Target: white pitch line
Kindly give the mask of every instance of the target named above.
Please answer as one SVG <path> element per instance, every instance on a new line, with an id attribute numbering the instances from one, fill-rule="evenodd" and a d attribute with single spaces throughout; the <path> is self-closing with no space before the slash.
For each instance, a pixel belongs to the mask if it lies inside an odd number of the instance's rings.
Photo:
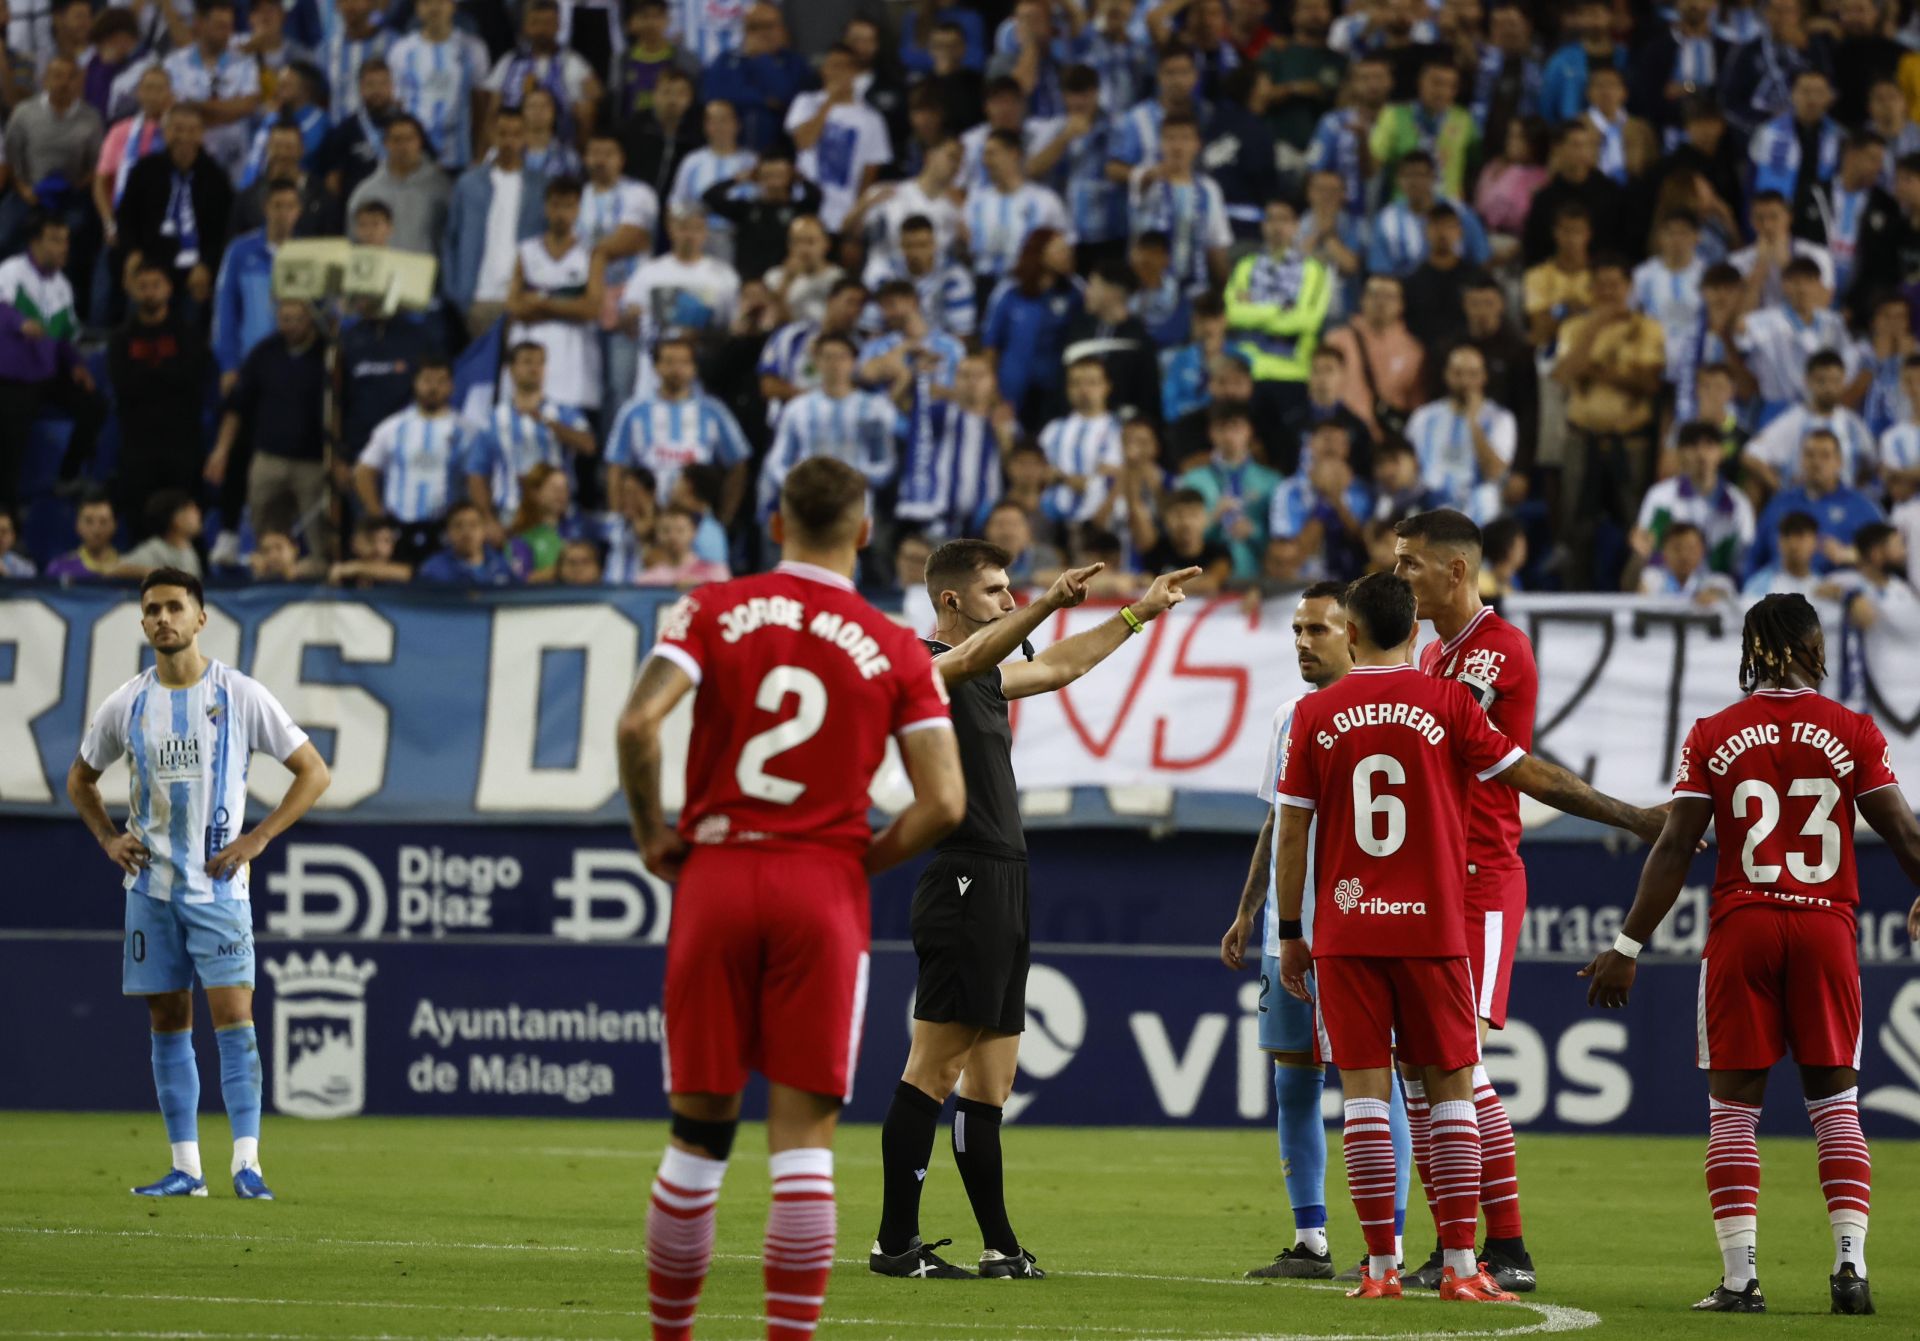
<path id="1" fill-rule="evenodd" d="M 258 1242 L 294 1245 L 326 1245 L 422 1249 L 522 1251 L 644 1256 L 644 1249 L 572 1245 L 352 1239 L 130 1230 L 0 1225 L 0 1233 Z M 1540 1321 L 1519 1328 L 1399 1334 L 1394 1341 L 1454 1341 L 1573 1332 L 1598 1326 L 1603 1319 L 1585 1309 L 1521 1300 L 1514 1306 L 1537 1313 Z M 1336 1334 L 1312 1333 L 1223 1334 L 1198 1338 L 1191 1334 L 1135 1335 L 1133 1341 L 1382 1341 L 1378 1333 Z M 1063 1270 L 1049 1273 L 1060 1278 L 1122 1279 L 1215 1286 L 1258 1287 L 1264 1283 L 1236 1278 Z M 834 1325 L 927 1327 L 943 1324 L 835 1317 L 826 1320 Z M 749 1254 L 715 1254 L 718 1261 L 759 1262 L 761 1257 Z M 477 1306 L 483 1311 L 519 1311 L 525 1306 Z M 837 1265 L 860 1265 L 864 1258 L 839 1258 Z M 1421 1293 L 1408 1298 L 1437 1302 L 1437 1296 Z M 1125 1330 L 1082 1326 L 1082 1330 L 1098 1330 L 1108 1334 Z M 562 1338 L 516 1338 L 511 1341 L 558 1341 Z M 1001 1325 L 999 1330 L 1047 1330 L 1041 1327 L 1021 1328 Z M 365 1307 L 383 1306 L 371 1301 L 353 1301 Z M 716 1320 L 750 1320 L 712 1314 Z M 331 1341 L 359 1341 L 363 1339 L 331 1337 Z M 445 1306 L 398 1304 L 404 1308 Z M 0 1290 L 0 1294 L 20 1294 L 26 1291 Z M 299 1302 L 262 1300 L 238 1302 Z M 85 1296 L 136 1298 L 140 1296 Z M 290 1336 L 284 1341 L 302 1341 Z"/>

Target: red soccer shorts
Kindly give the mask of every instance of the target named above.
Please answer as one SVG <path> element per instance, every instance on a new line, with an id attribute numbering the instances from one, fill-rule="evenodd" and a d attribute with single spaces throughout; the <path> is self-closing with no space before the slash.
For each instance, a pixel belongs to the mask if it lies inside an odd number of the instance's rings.
<path id="1" fill-rule="evenodd" d="M 1758 1070 L 1770 1068 L 1789 1052 L 1799 1065 L 1859 1067 L 1862 1009 L 1855 926 L 1850 917 L 1755 903 L 1732 910 L 1711 927 L 1703 954 L 1697 1009 L 1697 1063 L 1702 1070 Z"/>
<path id="2" fill-rule="evenodd" d="M 1506 1018 L 1513 963 L 1527 904 L 1527 873 L 1522 865 L 1494 870 L 1469 868 L 1466 890 L 1467 913 L 1466 936 L 1477 992 L 1476 1013 L 1496 1029 L 1503 1028 Z"/>
<path id="3" fill-rule="evenodd" d="M 1449 1071 L 1478 1064 L 1480 1054 L 1472 969 L 1468 958 L 1389 958 L 1332 956 L 1315 959 L 1317 995 L 1332 1062 L 1344 1071 L 1392 1066 L 1396 1050 L 1400 1061 Z"/>
<path id="4" fill-rule="evenodd" d="M 870 928 L 869 890 L 864 870 L 853 854 L 819 848 L 742 846 L 695 846 L 678 884 L 669 935 L 664 999 L 666 1035 L 663 1064 L 667 1092 L 731 1094 L 744 1089 L 751 1069 L 771 1080 L 810 1093 L 850 1098 L 867 993 Z"/>

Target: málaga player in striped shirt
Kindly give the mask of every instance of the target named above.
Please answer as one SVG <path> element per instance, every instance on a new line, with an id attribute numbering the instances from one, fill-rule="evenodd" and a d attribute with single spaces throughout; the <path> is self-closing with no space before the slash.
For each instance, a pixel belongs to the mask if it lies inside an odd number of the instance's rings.
<path id="1" fill-rule="evenodd" d="M 157 661 L 108 697 L 94 715 L 68 776 L 68 795 L 107 856 L 126 873 L 126 937 L 123 956 L 123 993 L 145 997 L 150 1011 L 152 1068 L 173 1157 L 169 1173 L 134 1193 L 147 1196 L 206 1196 L 197 1137 L 199 1075 L 192 1042 L 192 987 L 196 976 L 204 987 L 219 1049 L 222 1092 L 234 1137 L 232 1182 L 238 1198 L 272 1200 L 258 1160 L 262 1075 L 252 1015 L 254 965 L 248 864 L 310 808 L 330 783 L 329 769 L 304 732 L 265 687 L 201 653 L 196 639 L 207 621 L 201 583 L 183 571 L 161 568 L 144 578 L 140 594 L 141 625 Z M 256 751 L 268 753 L 291 770 L 294 779 L 279 804 L 250 831 L 243 831 L 250 759 Z M 103 772 L 122 756 L 131 756 L 130 815 L 124 831 L 110 821 L 98 784 Z"/>

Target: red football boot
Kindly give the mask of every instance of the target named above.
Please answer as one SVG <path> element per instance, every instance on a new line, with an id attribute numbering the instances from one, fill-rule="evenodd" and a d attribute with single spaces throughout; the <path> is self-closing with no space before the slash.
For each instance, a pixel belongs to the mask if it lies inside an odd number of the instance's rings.
<path id="1" fill-rule="evenodd" d="M 1492 1303 L 1517 1302 L 1517 1296 L 1501 1289 L 1482 1265 L 1472 1276 L 1461 1280 L 1450 1267 L 1443 1270 L 1438 1289 L 1440 1299 Z"/>
<path id="2" fill-rule="evenodd" d="M 1363 1270 L 1359 1286 L 1347 1292 L 1347 1298 L 1372 1299 L 1398 1299 L 1404 1297 L 1399 1271 L 1390 1268 L 1381 1279 L 1372 1277 L 1369 1270 Z"/>

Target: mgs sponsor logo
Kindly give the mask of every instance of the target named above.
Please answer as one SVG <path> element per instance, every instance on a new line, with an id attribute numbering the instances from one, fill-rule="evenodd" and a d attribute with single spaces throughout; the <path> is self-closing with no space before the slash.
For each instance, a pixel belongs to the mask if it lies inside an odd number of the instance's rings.
<path id="1" fill-rule="evenodd" d="M 273 1000 L 273 1104 L 280 1113 L 311 1118 L 345 1117 L 361 1113 L 365 1104 L 366 1048 L 366 984 L 378 969 L 371 960 L 354 961 L 346 952 L 333 959 L 320 949 L 307 959 L 295 951 L 282 960 L 268 960 L 264 966 L 276 985 Z"/>

